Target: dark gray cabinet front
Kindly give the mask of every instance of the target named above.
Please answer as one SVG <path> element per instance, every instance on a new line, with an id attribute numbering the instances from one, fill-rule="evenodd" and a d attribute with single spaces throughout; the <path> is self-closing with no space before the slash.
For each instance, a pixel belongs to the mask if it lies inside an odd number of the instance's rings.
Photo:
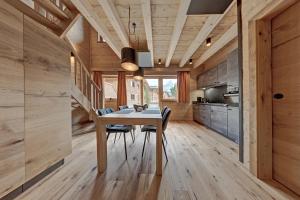
<path id="1" fill-rule="evenodd" d="M 238 87 L 239 85 L 239 73 L 238 56 L 238 50 L 234 50 L 228 57 L 227 62 L 227 85 L 230 87 Z"/>
<path id="2" fill-rule="evenodd" d="M 222 63 L 218 65 L 218 83 L 221 84 L 226 83 L 227 81 L 227 61 L 226 61 L 222 62 Z"/>
<path id="3" fill-rule="evenodd" d="M 204 126 L 210 127 L 211 125 L 211 120 L 210 111 L 211 109 L 209 105 L 200 105 L 199 110 L 200 114 L 199 112 L 200 118 L 200 123 L 206 125 Z"/>
<path id="4" fill-rule="evenodd" d="M 225 136 L 227 136 L 227 107 L 213 106 L 211 106 L 211 128 Z"/>
<path id="5" fill-rule="evenodd" d="M 239 143 L 239 108 L 237 107 L 228 107 L 228 138 L 229 138 L 234 141 L 234 142 Z"/>
<path id="6" fill-rule="evenodd" d="M 214 85 L 218 83 L 218 77 L 217 70 L 218 70 L 216 66 L 215 68 L 213 68 L 206 72 L 205 75 L 206 77 L 204 78 L 206 86 L 210 86 Z"/>

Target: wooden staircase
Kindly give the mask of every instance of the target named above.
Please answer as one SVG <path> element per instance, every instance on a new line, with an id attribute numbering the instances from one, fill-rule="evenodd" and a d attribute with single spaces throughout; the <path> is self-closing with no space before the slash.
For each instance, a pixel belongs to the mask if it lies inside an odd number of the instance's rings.
<path id="1" fill-rule="evenodd" d="M 71 42 L 66 38 L 64 39 L 70 44 L 72 51 L 72 55 L 70 60 L 71 64 L 71 87 L 72 107 L 78 107 L 78 106 L 82 107 L 85 111 L 89 113 L 91 121 L 93 117 L 96 110 L 103 107 L 102 102 L 102 88 L 101 88 L 93 81 L 92 76 L 77 54 Z M 77 102 L 78 104 L 75 103 Z"/>

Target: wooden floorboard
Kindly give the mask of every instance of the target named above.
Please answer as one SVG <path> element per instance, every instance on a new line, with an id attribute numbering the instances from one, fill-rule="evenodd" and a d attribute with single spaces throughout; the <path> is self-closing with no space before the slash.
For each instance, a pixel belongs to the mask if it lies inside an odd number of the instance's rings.
<path id="1" fill-rule="evenodd" d="M 141 157 L 144 134 L 137 131 L 135 144 L 127 134 L 128 154 L 128 161 L 125 161 L 123 138 L 113 143 L 114 135 L 111 136 L 108 142 L 108 168 L 105 174 L 97 176 L 96 148 L 95 133 L 91 133 L 73 137 L 73 153 L 65 159 L 65 165 L 60 168 L 17 198 L 19 200 L 53 200 L 57 199 L 66 200 L 106 200 L 158 199 L 190 200 L 231 199 L 260 199 L 264 200 L 275 199 L 297 199 L 298 197 L 286 194 L 252 176 L 238 161 L 238 146 L 232 142 L 212 131 L 196 123 L 179 121 L 170 123 L 166 133 L 168 140 L 167 150 L 169 158 L 169 163 L 164 162 L 163 177 L 155 177 L 155 134 L 151 135 L 150 142 L 146 142 L 145 154 L 143 160 Z"/>

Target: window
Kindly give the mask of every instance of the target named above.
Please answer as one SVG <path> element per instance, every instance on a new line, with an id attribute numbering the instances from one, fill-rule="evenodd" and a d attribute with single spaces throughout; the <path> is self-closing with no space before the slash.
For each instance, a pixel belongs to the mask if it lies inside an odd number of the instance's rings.
<path id="1" fill-rule="evenodd" d="M 159 80 L 157 79 L 144 79 L 143 84 L 143 99 L 144 104 L 148 104 L 149 107 L 159 107 Z"/>
<path id="2" fill-rule="evenodd" d="M 132 78 L 126 78 L 127 101 L 127 105 L 130 107 L 133 107 L 134 104 L 140 105 L 141 103 L 141 91 L 139 86 L 141 83 L 141 82 Z"/>
<path id="3" fill-rule="evenodd" d="M 134 101 L 135 99 L 135 95 L 133 94 L 131 94 L 131 100 Z"/>
<path id="4" fill-rule="evenodd" d="M 117 97 L 117 85 L 118 81 L 117 77 L 105 77 L 104 79 L 103 77 L 104 89 L 104 93 L 105 99 L 116 99 Z"/>
<path id="5" fill-rule="evenodd" d="M 177 98 L 177 79 L 163 79 L 163 99 L 166 100 L 176 100 Z"/>
<path id="6" fill-rule="evenodd" d="M 131 87 L 133 87 L 134 89 L 135 85 L 135 80 L 131 80 Z"/>

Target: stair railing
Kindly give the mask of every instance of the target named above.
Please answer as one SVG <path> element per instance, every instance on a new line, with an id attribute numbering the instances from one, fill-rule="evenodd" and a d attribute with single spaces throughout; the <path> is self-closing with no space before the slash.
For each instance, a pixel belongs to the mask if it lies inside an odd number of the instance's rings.
<path id="1" fill-rule="evenodd" d="M 83 63 L 78 56 L 74 53 L 73 53 L 71 57 L 71 73 L 72 81 L 78 88 L 82 93 L 88 100 L 90 102 L 91 108 L 91 109 L 96 110 L 102 107 L 101 101 L 102 99 L 102 88 L 99 87 L 93 80 L 91 75 Z"/>

